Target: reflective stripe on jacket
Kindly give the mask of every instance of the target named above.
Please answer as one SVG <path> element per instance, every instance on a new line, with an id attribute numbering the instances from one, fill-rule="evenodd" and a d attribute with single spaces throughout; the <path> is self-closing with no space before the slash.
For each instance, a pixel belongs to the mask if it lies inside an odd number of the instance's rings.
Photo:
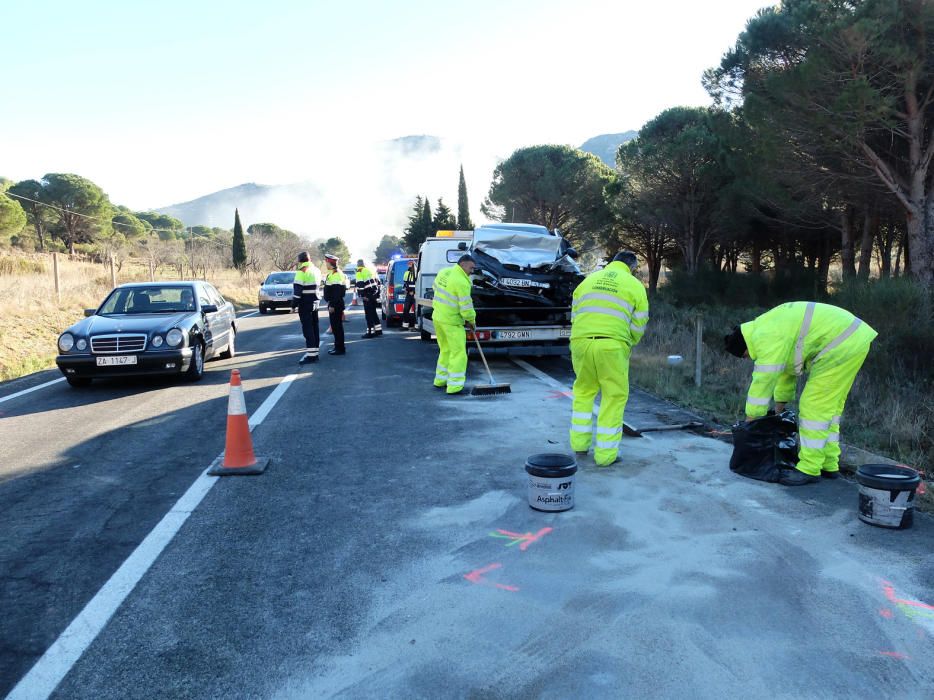
<path id="1" fill-rule="evenodd" d="M 342 308 L 344 304 L 344 298 L 347 291 L 347 278 L 342 271 L 338 270 L 327 273 L 323 284 L 324 288 L 323 294 L 325 299 L 329 305 Z"/>
<path id="2" fill-rule="evenodd" d="M 465 320 L 475 324 L 476 314 L 471 297 L 472 283 L 469 277 L 459 264 L 455 264 L 441 270 L 436 277 L 433 285 L 434 293 L 432 319 L 442 323 L 462 325 Z"/>
<path id="3" fill-rule="evenodd" d="M 374 297 L 378 295 L 379 287 L 379 282 L 377 277 L 369 268 L 363 267 L 358 267 L 355 277 L 355 283 L 358 294 L 365 297 Z"/>
<path id="4" fill-rule="evenodd" d="M 642 339 L 649 317 L 649 309 L 646 291 L 643 283 L 633 276 L 628 266 L 622 262 L 612 262 L 603 269 L 593 273 L 577 286 L 573 294 L 571 339 L 598 337 L 612 338 L 624 342 L 632 348 Z"/>
<path id="5" fill-rule="evenodd" d="M 796 377 L 828 362 L 830 366 L 850 355 L 855 347 L 859 347 L 877 337 L 876 331 L 846 310 L 827 304 L 812 302 L 789 302 L 776 307 L 753 320 L 741 325 L 741 331 L 746 341 L 749 355 L 755 364 L 746 403 L 746 415 L 753 417 L 766 415 L 771 398 L 778 402 L 787 402 L 795 399 Z"/>
<path id="6" fill-rule="evenodd" d="M 293 283 L 293 298 L 297 300 L 303 300 L 318 301 L 318 287 L 321 277 L 320 271 L 313 265 L 309 262 L 299 264 Z"/>

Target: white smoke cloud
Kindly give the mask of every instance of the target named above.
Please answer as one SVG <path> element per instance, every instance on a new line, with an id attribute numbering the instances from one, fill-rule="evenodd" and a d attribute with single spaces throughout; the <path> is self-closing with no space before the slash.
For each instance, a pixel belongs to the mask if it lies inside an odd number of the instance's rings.
<path id="1" fill-rule="evenodd" d="M 184 209 L 165 208 L 191 225 L 230 226 L 233 205 L 238 206 L 243 227 L 260 222 L 271 222 L 309 239 L 338 236 L 345 240 L 354 258 L 362 257 L 369 260 L 382 235 L 401 236 L 417 195 L 428 196 L 433 214 L 440 196 L 456 216 L 459 169 L 463 164 L 472 219 L 476 224 L 485 220 L 480 213 L 480 205 L 487 193 L 496 163 L 510 153 L 497 154 L 488 146 L 478 148 L 429 136 L 411 136 L 385 142 L 346 147 L 327 153 L 319 150 L 313 162 L 309 162 L 305 179 L 301 183 L 264 187 L 258 195 L 246 197 L 239 203 L 228 198 L 219 198 L 194 217 L 208 220 L 194 221 L 191 214 L 183 214 Z"/>

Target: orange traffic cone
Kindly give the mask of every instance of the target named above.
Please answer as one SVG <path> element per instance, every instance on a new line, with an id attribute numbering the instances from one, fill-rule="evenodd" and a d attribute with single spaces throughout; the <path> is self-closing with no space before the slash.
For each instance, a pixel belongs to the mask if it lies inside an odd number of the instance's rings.
<path id="1" fill-rule="evenodd" d="M 351 306 L 357 306 L 358 304 L 358 298 L 356 292 L 354 291 L 352 299 Z"/>
<path id="2" fill-rule="evenodd" d="M 261 474 L 269 464 L 269 458 L 257 458 L 254 453 L 239 370 L 234 368 L 231 373 L 230 390 L 228 406 L 226 441 L 222 465 L 216 465 L 209 469 L 208 474 L 217 476 Z"/>

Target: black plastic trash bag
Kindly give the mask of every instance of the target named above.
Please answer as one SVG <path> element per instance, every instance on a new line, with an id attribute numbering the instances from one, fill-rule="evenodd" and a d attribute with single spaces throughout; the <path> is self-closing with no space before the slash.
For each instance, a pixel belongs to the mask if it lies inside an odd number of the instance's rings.
<path id="1" fill-rule="evenodd" d="M 779 415 L 771 414 L 748 423 L 744 421 L 739 422 L 732 427 L 734 449 L 730 462 L 730 469 L 740 475 L 768 482 L 778 482 L 782 476 L 782 471 L 794 469 L 798 459 L 798 439 L 796 414 L 792 411 L 785 411 Z"/>

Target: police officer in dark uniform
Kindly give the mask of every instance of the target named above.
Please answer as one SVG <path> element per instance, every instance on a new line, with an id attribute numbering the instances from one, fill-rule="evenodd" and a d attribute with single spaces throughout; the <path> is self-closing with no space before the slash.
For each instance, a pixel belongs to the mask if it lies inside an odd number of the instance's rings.
<path id="1" fill-rule="evenodd" d="M 318 313 L 320 272 L 310 261 L 308 253 L 303 251 L 298 256 L 298 266 L 293 284 L 292 309 L 297 308 L 307 351 L 298 362 L 301 364 L 313 363 L 318 361 L 320 339 L 319 332 L 319 317 Z"/>
<path id="2" fill-rule="evenodd" d="M 415 267 L 415 260 L 409 260 L 407 269 L 403 277 L 403 285 L 405 296 L 402 324 L 404 329 L 411 330 L 415 330 L 415 316 L 414 312 L 415 306 L 415 284 L 416 280 Z"/>
<path id="3" fill-rule="evenodd" d="M 343 319 L 345 304 L 344 300 L 347 289 L 347 279 L 339 267 L 339 259 L 335 255 L 325 254 L 325 262 L 327 270 L 323 283 L 324 290 L 323 294 L 328 307 L 330 325 L 334 336 L 334 346 L 328 351 L 328 355 L 345 355 L 345 349 Z"/>

